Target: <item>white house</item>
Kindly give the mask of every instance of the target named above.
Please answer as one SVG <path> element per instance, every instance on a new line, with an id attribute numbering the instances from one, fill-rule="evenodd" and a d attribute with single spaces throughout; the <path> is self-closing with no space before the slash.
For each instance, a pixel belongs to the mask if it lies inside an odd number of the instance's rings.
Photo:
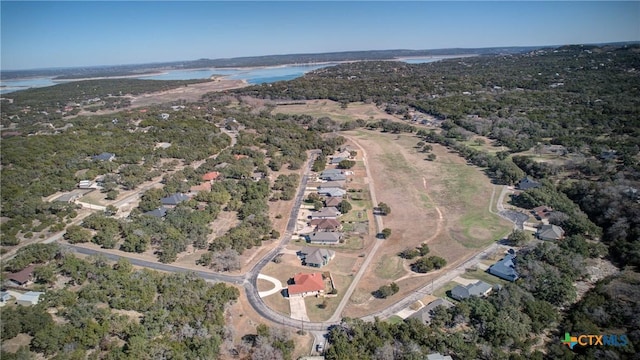
<path id="1" fill-rule="evenodd" d="M 18 297 L 16 301 L 18 305 L 29 306 L 35 305 L 39 302 L 40 298 L 40 296 L 44 294 L 43 292 L 30 291 L 26 293 L 25 293 Z"/>

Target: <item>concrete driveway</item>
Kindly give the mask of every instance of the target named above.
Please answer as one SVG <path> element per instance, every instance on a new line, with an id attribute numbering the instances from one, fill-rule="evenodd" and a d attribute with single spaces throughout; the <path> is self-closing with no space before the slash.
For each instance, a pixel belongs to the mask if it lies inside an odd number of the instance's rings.
<path id="1" fill-rule="evenodd" d="M 261 298 L 267 296 L 278 293 L 279 292 L 283 289 L 282 284 L 278 279 L 262 274 L 258 274 L 258 279 L 262 279 L 270 282 L 274 284 L 274 288 L 270 289 L 271 290 L 263 291 L 259 292 L 259 295 Z"/>
<path id="2" fill-rule="evenodd" d="M 310 321 L 307 315 L 306 310 L 306 305 L 303 297 L 295 297 L 289 298 L 290 306 L 290 317 L 293 319 L 306 321 Z"/>

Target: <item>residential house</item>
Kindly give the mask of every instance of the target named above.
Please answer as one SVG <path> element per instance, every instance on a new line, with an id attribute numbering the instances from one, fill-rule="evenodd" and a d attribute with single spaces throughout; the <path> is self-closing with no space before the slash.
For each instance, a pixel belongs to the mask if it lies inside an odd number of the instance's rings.
<path id="1" fill-rule="evenodd" d="M 303 261 L 303 265 L 320 268 L 321 267 L 328 264 L 335 256 L 335 252 L 329 249 L 309 247 L 304 247 L 299 251 L 299 255 L 302 261 Z"/>
<path id="2" fill-rule="evenodd" d="M 25 293 L 18 297 L 16 301 L 18 305 L 28 306 L 37 305 L 40 299 L 40 296 L 44 294 L 43 292 L 30 291 L 26 293 Z"/>
<path id="3" fill-rule="evenodd" d="M 93 185 L 93 181 L 89 180 L 81 180 L 78 184 L 78 188 L 85 189 L 91 188 Z"/>
<path id="4" fill-rule="evenodd" d="M 339 153 L 334 156 L 338 158 L 348 159 L 352 156 L 351 155 L 349 151 L 343 151 Z"/>
<path id="5" fill-rule="evenodd" d="M 14 286 L 26 286 L 32 281 L 33 273 L 35 265 L 30 265 L 22 270 L 18 272 L 9 274 L 7 278 Z"/>
<path id="6" fill-rule="evenodd" d="M 337 208 L 333 207 L 325 207 L 321 209 L 312 213 L 311 215 L 311 219 L 334 219 L 340 215 L 341 214 L 339 210 Z"/>
<path id="7" fill-rule="evenodd" d="M 315 273 L 307 274 L 301 273 L 295 274 L 293 278 L 293 284 L 288 286 L 287 292 L 289 297 L 303 297 L 311 295 L 318 295 L 324 293 L 325 287 L 324 280 L 321 273 L 317 272 Z"/>
<path id="8" fill-rule="evenodd" d="M 180 193 L 176 193 L 161 199 L 161 202 L 163 206 L 170 207 L 174 207 L 180 203 L 184 201 L 190 200 L 189 196 Z"/>
<path id="9" fill-rule="evenodd" d="M 601 152 L 600 157 L 603 160 L 615 160 L 618 158 L 617 151 L 615 150 L 606 150 Z"/>
<path id="10" fill-rule="evenodd" d="M 163 207 L 159 207 L 159 208 L 143 213 L 143 215 L 147 215 L 156 217 L 161 218 L 165 217 L 167 212 L 167 208 Z"/>
<path id="11" fill-rule="evenodd" d="M 342 225 L 338 220 L 329 218 L 327 219 L 315 219 L 311 220 L 310 224 L 311 226 L 315 226 L 315 230 L 318 232 L 329 231 L 336 231 L 341 229 Z"/>
<path id="12" fill-rule="evenodd" d="M 346 152 L 350 154 L 351 151 L 357 151 L 357 148 L 354 147 L 350 145 L 345 145 L 343 146 L 342 146 L 338 149 L 342 152 Z"/>
<path id="13" fill-rule="evenodd" d="M 346 195 L 347 191 L 343 189 L 337 188 L 323 188 L 318 190 L 318 194 L 320 195 L 324 195 L 330 197 L 342 197 Z"/>
<path id="14" fill-rule="evenodd" d="M 259 181 L 264 178 L 265 178 L 265 174 L 262 172 L 253 172 L 251 176 L 251 179 L 255 181 Z"/>
<path id="15" fill-rule="evenodd" d="M 465 286 L 459 285 L 455 287 L 451 290 L 451 297 L 457 300 L 463 300 L 471 297 L 472 296 L 482 297 L 487 295 L 492 291 L 492 286 L 487 283 L 482 281 L 478 281 L 478 282 L 471 284 Z"/>
<path id="16" fill-rule="evenodd" d="M 67 193 L 60 196 L 54 199 L 55 202 L 58 202 L 71 203 L 77 200 L 82 197 L 82 195 L 84 194 L 73 191 L 68 193 Z"/>
<path id="17" fill-rule="evenodd" d="M 553 209 L 549 207 L 545 206 L 539 206 L 532 209 L 531 212 L 535 217 L 536 219 L 541 221 L 542 220 L 548 218 L 553 211 Z"/>
<path id="18" fill-rule="evenodd" d="M 344 160 L 348 160 L 348 158 L 340 157 L 332 157 L 329 163 L 332 164 L 338 164 L 342 161 Z"/>
<path id="19" fill-rule="evenodd" d="M 221 162 L 223 163 L 220 163 L 214 166 L 215 169 L 223 169 L 229 166 L 229 163 L 225 162 Z"/>
<path id="20" fill-rule="evenodd" d="M 217 171 L 213 171 L 207 173 L 202 176 L 202 180 L 204 181 L 208 181 L 212 182 L 216 180 L 220 177 L 220 173 Z"/>
<path id="21" fill-rule="evenodd" d="M 568 152 L 566 148 L 564 146 L 560 145 L 544 145 L 543 150 L 543 152 L 549 154 L 562 155 L 566 155 Z"/>
<path id="22" fill-rule="evenodd" d="M 0 294 L 0 303 L 5 304 L 13 297 L 6 291 L 1 291 Z"/>
<path id="23" fill-rule="evenodd" d="M 320 177 L 331 175 L 343 174 L 343 170 L 339 169 L 327 169 L 321 172 Z"/>
<path id="24" fill-rule="evenodd" d="M 307 236 L 308 242 L 315 244 L 334 245 L 339 243 L 342 238 L 343 234 L 339 232 L 315 232 Z"/>
<path id="25" fill-rule="evenodd" d="M 489 273 L 493 275 L 508 281 L 515 281 L 520 277 L 515 269 L 515 254 L 507 254 L 504 258 L 497 262 L 489 268 Z"/>
<path id="26" fill-rule="evenodd" d="M 565 231 L 560 227 L 556 225 L 542 225 L 537 231 L 536 235 L 539 239 L 548 241 L 559 240 L 563 238 Z"/>
<path id="27" fill-rule="evenodd" d="M 517 185 L 517 189 L 521 190 L 525 190 L 535 188 L 542 186 L 540 183 L 527 176 L 528 177 L 523 178 Z"/>
<path id="28" fill-rule="evenodd" d="M 323 180 L 331 181 L 342 182 L 346 180 L 347 178 L 345 174 L 340 173 L 338 174 L 327 174 L 325 175 L 321 174 L 319 178 Z"/>
<path id="29" fill-rule="evenodd" d="M 344 189 L 345 185 L 345 181 L 327 181 L 329 182 L 321 183 L 322 184 L 318 185 L 318 189 L 335 188 L 339 188 Z"/>
<path id="30" fill-rule="evenodd" d="M 325 206 L 328 207 L 337 207 L 343 200 L 343 198 L 341 197 L 327 197 L 324 201 Z"/>
<path id="31" fill-rule="evenodd" d="M 104 152 L 98 155 L 94 156 L 93 155 L 93 160 L 96 161 L 113 161 L 115 158 L 115 154 L 106 152 Z"/>
<path id="32" fill-rule="evenodd" d="M 414 318 L 419 320 L 425 323 L 430 323 L 432 315 L 432 311 L 439 306 L 443 306 L 446 308 L 450 308 L 454 306 L 454 304 L 444 299 L 438 298 L 414 313 L 408 317 L 410 318 Z"/>
<path id="33" fill-rule="evenodd" d="M 431 353 L 433 354 L 428 354 L 426 359 L 429 360 L 453 360 L 451 356 L 445 355 L 443 355 L 439 353 Z"/>

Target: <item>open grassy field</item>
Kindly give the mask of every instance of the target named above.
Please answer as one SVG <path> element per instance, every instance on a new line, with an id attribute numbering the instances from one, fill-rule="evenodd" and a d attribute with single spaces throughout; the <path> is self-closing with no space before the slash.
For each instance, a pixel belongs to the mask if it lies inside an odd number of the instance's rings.
<path id="1" fill-rule="evenodd" d="M 388 282 L 410 274 L 408 263 L 394 256 L 406 248 L 416 247 L 425 242 L 430 246 L 431 254 L 446 258 L 449 268 L 455 266 L 509 232 L 511 228 L 510 224 L 489 212 L 493 185 L 481 169 L 467 165 L 465 160 L 441 146 L 433 145 L 436 161 L 425 161 L 426 154 L 419 152 L 416 145 L 420 140 L 409 134 L 398 135 L 365 130 L 355 130 L 344 133 L 348 138 L 364 147 L 373 178 L 377 199 L 390 205 L 392 212 L 383 218 L 384 226 L 392 229 L 392 234 L 379 251 L 381 257 L 373 262 L 365 274 L 345 311 L 345 316 L 357 316 L 365 313 L 365 304 L 369 302 L 371 312 L 383 306 L 386 301 L 370 300 L 370 293 Z M 421 277 L 414 279 L 406 279 L 398 296 L 409 293 L 425 283 L 428 277 Z"/>
<path id="2" fill-rule="evenodd" d="M 276 106 L 272 113 L 275 114 L 279 113 L 292 114 L 302 114 L 309 115 L 316 118 L 325 117 L 329 117 L 335 121 L 341 122 L 348 121 L 353 121 L 358 119 L 369 120 L 388 118 L 393 117 L 377 108 L 375 104 L 353 103 L 348 104 L 347 108 L 342 108 L 340 103 L 329 100 L 311 100 L 304 103 L 306 104 L 284 105 Z"/>
<path id="3" fill-rule="evenodd" d="M 407 273 L 403 265 L 402 259 L 395 254 L 383 254 L 380 258 L 375 264 L 375 274 L 379 277 L 383 279 L 397 279 L 401 277 Z"/>

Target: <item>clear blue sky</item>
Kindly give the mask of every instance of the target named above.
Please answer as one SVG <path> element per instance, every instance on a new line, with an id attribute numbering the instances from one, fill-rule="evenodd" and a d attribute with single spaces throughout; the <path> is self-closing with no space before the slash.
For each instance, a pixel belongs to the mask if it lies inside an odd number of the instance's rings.
<path id="1" fill-rule="evenodd" d="M 136 2 L 16 2 L 1 0 L 0 5 L 1 35 L 1 66 L 3 70 L 17 69 L 124 64 L 278 54 L 387 49 L 429 49 L 440 48 L 578 44 L 640 40 L 640 2 L 595 2 L 538 2 L 483 1 L 461 2 L 271 2 L 213 2 L 209 1 L 181 2 L 140 1 Z"/>

